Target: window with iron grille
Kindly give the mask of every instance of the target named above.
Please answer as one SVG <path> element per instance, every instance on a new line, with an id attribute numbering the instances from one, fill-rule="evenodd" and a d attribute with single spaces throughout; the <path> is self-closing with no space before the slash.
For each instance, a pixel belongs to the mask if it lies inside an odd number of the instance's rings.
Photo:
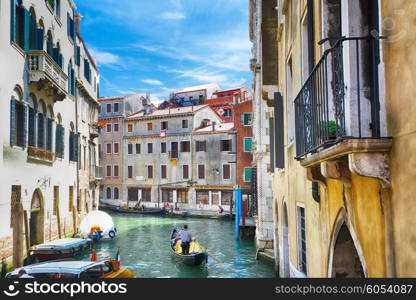
<path id="1" fill-rule="evenodd" d="M 299 265 L 300 271 L 306 274 L 307 274 L 307 268 L 306 237 L 305 215 L 305 208 L 298 206 L 298 249 Z"/>
<path id="2" fill-rule="evenodd" d="M 220 151 L 232 151 L 232 141 L 230 140 L 221 140 L 220 143 Z"/>

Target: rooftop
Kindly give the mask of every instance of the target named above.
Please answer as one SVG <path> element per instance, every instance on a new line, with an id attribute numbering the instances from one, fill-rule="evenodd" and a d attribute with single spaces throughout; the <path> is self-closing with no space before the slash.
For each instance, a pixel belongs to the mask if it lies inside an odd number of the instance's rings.
<path id="1" fill-rule="evenodd" d="M 177 94 L 180 93 L 192 92 L 197 91 L 209 89 L 220 89 L 219 85 L 216 83 L 212 83 L 203 85 L 188 87 L 183 89 L 183 90 L 178 91 Z"/>
<path id="2" fill-rule="evenodd" d="M 198 133 L 212 132 L 213 131 L 213 125 L 214 127 L 215 131 L 221 132 L 224 131 L 229 131 L 234 129 L 234 123 L 217 123 L 217 124 L 208 126 L 197 130 L 195 131 Z"/>
<path id="3" fill-rule="evenodd" d="M 193 113 L 207 107 L 210 107 L 207 105 L 198 105 L 196 106 L 192 106 L 180 107 L 168 109 L 156 110 L 153 112 L 149 114 L 145 115 L 143 111 L 138 112 L 127 117 L 127 120 L 134 119 L 142 117 L 150 118 L 153 117 L 161 117 L 171 115 L 188 114 Z"/>

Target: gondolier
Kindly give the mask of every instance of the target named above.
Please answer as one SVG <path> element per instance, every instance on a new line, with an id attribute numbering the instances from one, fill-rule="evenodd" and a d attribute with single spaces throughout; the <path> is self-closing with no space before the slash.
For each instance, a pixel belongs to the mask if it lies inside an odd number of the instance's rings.
<path id="1" fill-rule="evenodd" d="M 184 225 L 182 230 L 180 230 L 179 235 L 181 239 L 182 254 L 187 255 L 189 254 L 190 243 L 192 239 L 192 235 L 190 231 L 188 231 L 188 225 Z"/>

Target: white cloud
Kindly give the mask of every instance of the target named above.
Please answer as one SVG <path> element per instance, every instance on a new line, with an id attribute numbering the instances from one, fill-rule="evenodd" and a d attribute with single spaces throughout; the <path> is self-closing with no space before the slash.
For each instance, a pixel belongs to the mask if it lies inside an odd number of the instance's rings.
<path id="1" fill-rule="evenodd" d="M 163 84 L 161 81 L 157 80 L 149 79 L 144 79 L 146 80 L 142 80 L 142 82 L 150 85 L 163 85 Z"/>
<path id="2" fill-rule="evenodd" d="M 184 13 L 177 11 L 172 11 L 170 12 L 166 12 L 161 15 L 161 18 L 167 20 L 181 20 L 186 18 L 186 15 L 185 17 Z"/>
<path id="3" fill-rule="evenodd" d="M 119 64 L 120 58 L 119 60 L 119 56 L 116 55 L 109 52 L 100 51 L 96 49 L 90 49 L 91 55 L 96 59 L 98 64 L 100 65 L 104 65 Z"/>

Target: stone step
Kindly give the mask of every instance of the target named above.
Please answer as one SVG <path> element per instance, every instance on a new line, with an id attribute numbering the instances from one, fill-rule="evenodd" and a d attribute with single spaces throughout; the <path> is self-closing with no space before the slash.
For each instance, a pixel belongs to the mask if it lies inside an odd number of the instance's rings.
<path id="1" fill-rule="evenodd" d="M 264 249 L 263 251 L 269 255 L 274 256 L 274 249 Z"/>
<path id="2" fill-rule="evenodd" d="M 259 259 L 267 263 L 274 265 L 275 263 L 275 259 L 273 249 L 265 249 L 263 250 L 258 252 L 258 259 Z"/>

